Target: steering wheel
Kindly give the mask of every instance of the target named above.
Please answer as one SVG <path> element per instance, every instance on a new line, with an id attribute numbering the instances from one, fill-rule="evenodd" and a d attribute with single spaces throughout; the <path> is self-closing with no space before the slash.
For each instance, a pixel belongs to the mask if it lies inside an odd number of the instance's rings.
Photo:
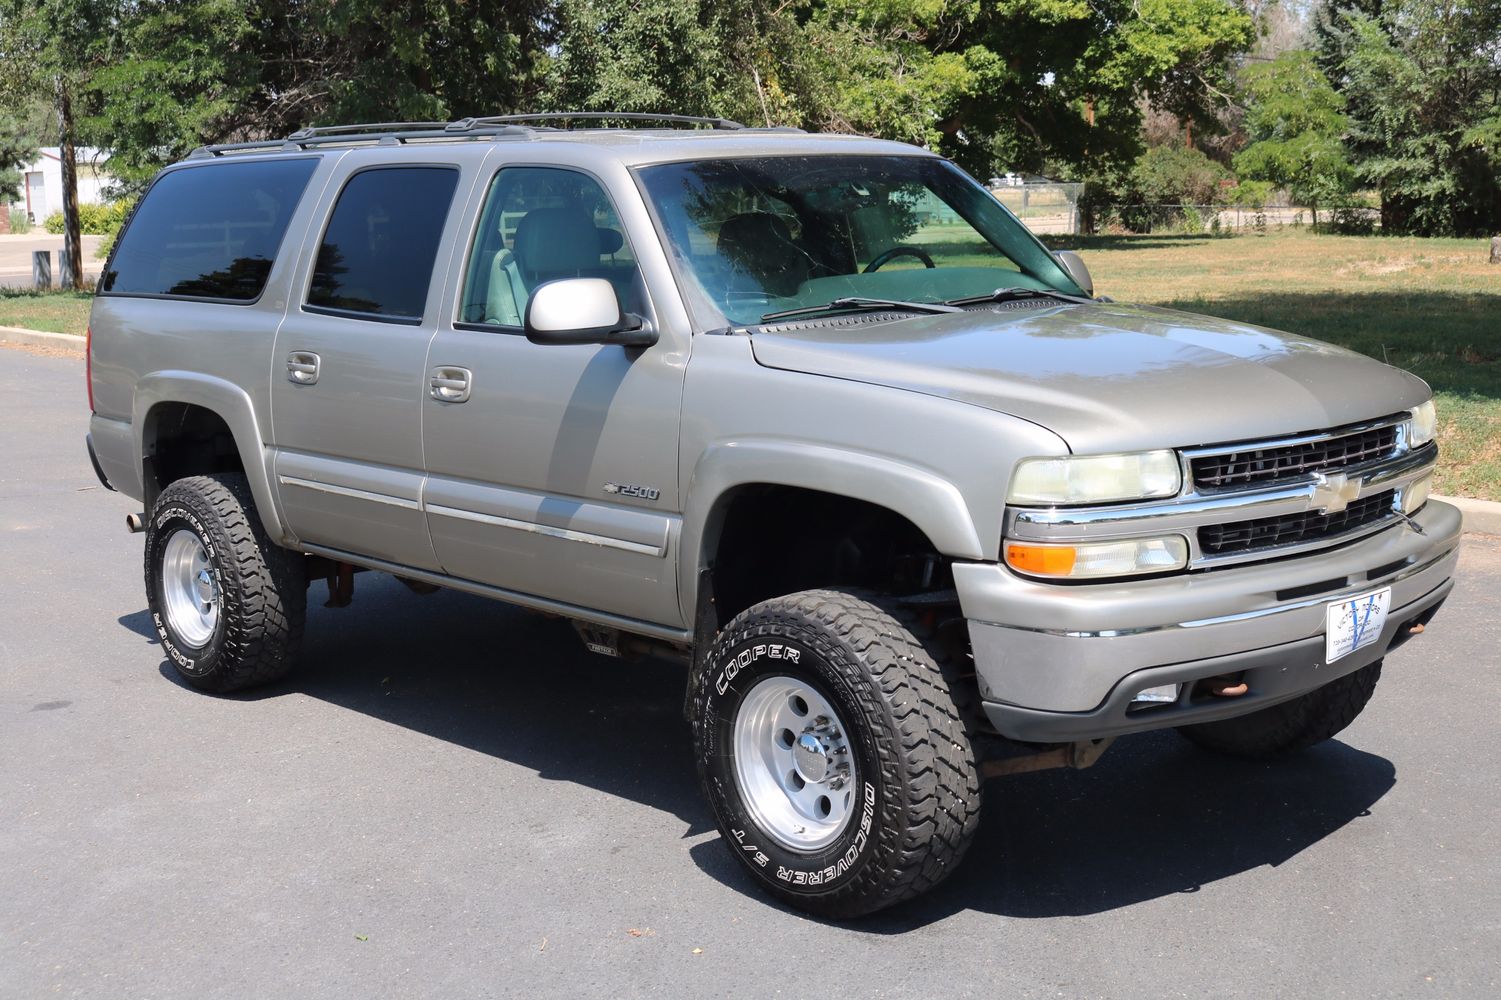
<path id="1" fill-rule="evenodd" d="M 930 255 L 920 247 L 911 245 L 896 245 L 879 254 L 867 264 L 861 273 L 870 273 L 874 272 L 894 258 L 901 256 L 910 256 L 915 257 L 922 261 L 926 268 L 931 269 L 937 267 Z"/>

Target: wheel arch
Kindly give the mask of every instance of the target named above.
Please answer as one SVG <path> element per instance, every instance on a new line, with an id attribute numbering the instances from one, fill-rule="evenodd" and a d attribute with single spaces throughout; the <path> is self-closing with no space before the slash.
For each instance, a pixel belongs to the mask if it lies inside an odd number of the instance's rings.
<path id="1" fill-rule="evenodd" d="M 136 432 L 135 453 L 140 467 L 144 502 L 148 513 L 164 486 L 182 476 L 232 470 L 244 472 L 267 536 L 279 542 L 288 540 L 268 475 L 264 440 L 250 395 L 229 380 L 197 372 L 168 370 L 153 373 L 140 380 L 133 399 L 132 425 Z M 198 445 L 222 432 L 232 441 L 233 457 L 211 450 L 190 455 L 178 448 L 189 435 Z"/>
<path id="2" fill-rule="evenodd" d="M 713 575 L 727 538 L 727 526 L 733 536 L 737 507 L 747 496 L 773 491 L 786 501 L 799 497 L 835 510 L 864 512 L 887 519 L 891 526 L 906 526 L 939 556 L 961 559 L 982 559 L 983 551 L 970 511 L 957 487 L 929 471 L 882 456 L 781 440 L 758 440 L 719 445 L 707 451 L 694 470 L 689 488 L 679 560 L 681 606 L 686 622 L 700 621 L 701 590 L 714 584 Z M 724 620 L 733 615 L 718 614 Z"/>

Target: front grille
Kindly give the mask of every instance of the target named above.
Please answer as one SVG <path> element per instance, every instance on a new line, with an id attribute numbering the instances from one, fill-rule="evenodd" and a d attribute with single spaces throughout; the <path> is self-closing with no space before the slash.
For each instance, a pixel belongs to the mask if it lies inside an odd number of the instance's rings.
<path id="1" fill-rule="evenodd" d="M 1192 458 L 1191 466 L 1194 485 L 1200 489 L 1213 490 L 1272 482 L 1313 472 L 1337 469 L 1388 456 L 1395 451 L 1397 443 L 1397 425 L 1390 425 L 1335 436 L 1319 441 L 1265 448 L 1247 446 L 1243 449 Z"/>
<path id="2" fill-rule="evenodd" d="M 1325 514 L 1309 512 L 1260 518 L 1198 528 L 1201 551 L 1206 555 L 1218 555 L 1242 553 L 1322 539 L 1379 521 L 1390 514 L 1393 508 L 1395 491 L 1388 490 L 1353 502 L 1343 511 Z"/>

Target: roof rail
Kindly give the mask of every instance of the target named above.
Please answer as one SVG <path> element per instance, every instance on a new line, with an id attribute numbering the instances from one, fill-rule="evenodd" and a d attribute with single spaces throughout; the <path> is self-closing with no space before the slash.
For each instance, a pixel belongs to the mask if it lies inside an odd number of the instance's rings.
<path id="1" fill-rule="evenodd" d="M 519 114 L 462 119 L 466 122 L 476 124 L 498 124 L 540 121 L 600 120 L 653 121 L 687 124 L 708 125 L 717 130 L 741 130 L 747 128 L 743 124 L 729 119 L 715 117 L 631 112 L 550 112 L 544 113 Z"/>
<path id="2" fill-rule="evenodd" d="M 540 123 L 549 121 L 566 122 L 578 120 L 649 122 L 707 125 L 716 130 L 747 130 L 745 125 L 725 118 L 631 112 L 555 112 L 465 118 L 449 122 L 386 122 L 301 128 L 284 138 L 203 146 L 193 150 L 188 159 L 197 159 L 254 151 L 279 151 L 294 152 L 318 145 L 363 143 L 393 145 L 416 141 L 491 138 L 520 138 L 533 136 L 538 131 L 553 131 L 552 127 Z M 802 131 L 782 128 L 766 131 Z"/>
<path id="3" fill-rule="evenodd" d="M 295 141 L 329 135 L 354 133 L 358 134 L 443 129 L 450 123 L 433 121 L 412 122 L 390 122 L 313 127 L 305 127 L 294 132 L 288 136 L 286 141 Z"/>
<path id="4" fill-rule="evenodd" d="M 511 125 L 478 125 L 463 128 L 461 123 L 414 123 L 382 123 L 300 129 L 285 138 L 204 146 L 193 150 L 188 159 L 199 159 L 238 153 L 261 151 L 295 152 L 322 145 L 337 144 L 364 144 L 399 145 L 414 141 L 453 140 L 469 140 L 485 138 L 529 138 L 536 134 L 534 129 Z"/>

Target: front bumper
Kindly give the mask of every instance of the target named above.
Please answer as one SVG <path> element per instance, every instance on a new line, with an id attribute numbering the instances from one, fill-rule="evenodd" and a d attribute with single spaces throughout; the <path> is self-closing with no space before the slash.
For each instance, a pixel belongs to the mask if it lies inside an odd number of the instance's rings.
<path id="1" fill-rule="evenodd" d="M 1065 742 L 1227 718 L 1290 699 L 1375 661 L 1434 613 L 1451 589 L 1462 524 L 1457 509 L 1433 500 L 1414 516 L 1422 534 L 1403 523 L 1334 549 L 1245 566 L 1104 584 L 1051 584 L 1023 578 L 996 564 L 964 563 L 953 567 L 962 609 L 967 617 L 984 711 L 998 731 L 1014 740 Z M 1327 603 L 1387 586 L 1393 589 L 1386 629 L 1378 641 L 1331 664 L 1324 661 L 1325 610 Z M 1194 680 L 1238 673 L 1250 688 L 1246 695 L 1228 699 L 1194 695 Z M 1177 703 L 1144 706 L 1131 704 L 1140 689 L 1171 683 L 1184 683 Z"/>

